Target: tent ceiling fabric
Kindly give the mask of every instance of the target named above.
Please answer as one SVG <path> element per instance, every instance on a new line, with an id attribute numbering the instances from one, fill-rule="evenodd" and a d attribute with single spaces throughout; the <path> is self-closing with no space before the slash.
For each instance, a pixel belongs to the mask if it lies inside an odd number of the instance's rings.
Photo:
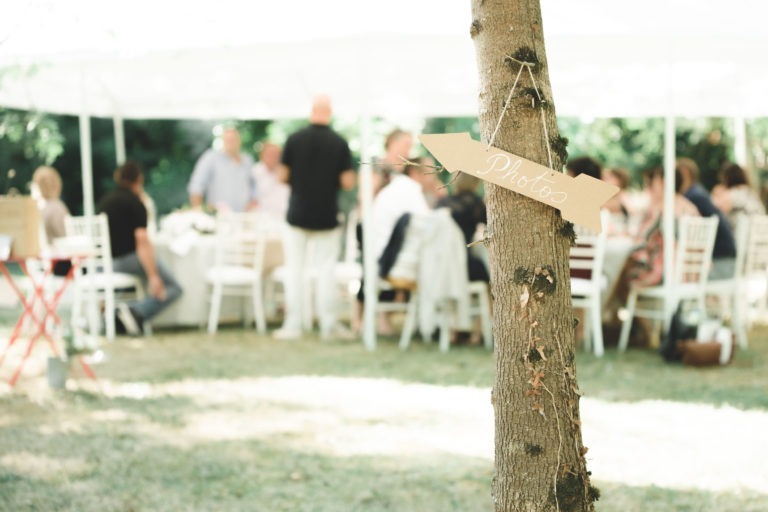
<path id="1" fill-rule="evenodd" d="M 78 113 L 129 118 L 281 118 L 306 116 L 311 95 L 321 91 L 331 94 L 338 114 L 401 117 L 476 115 L 478 91 L 474 46 L 469 36 L 470 0 L 395 0 L 373 3 L 346 0 L 262 2 L 245 5 L 234 0 L 220 0 L 206 7 L 194 2 L 136 0 L 129 5 L 87 0 L 31 0 L 5 5 L 0 23 L 0 105 L 60 113 Z M 768 116 L 768 69 L 761 65 L 768 43 L 762 24 L 768 5 L 758 0 L 732 0 L 715 11 L 690 0 L 649 0 L 631 7 L 614 0 L 541 0 L 554 100 L 559 114 L 592 117 L 625 116 L 694 116 L 717 115 L 751 117 Z"/>

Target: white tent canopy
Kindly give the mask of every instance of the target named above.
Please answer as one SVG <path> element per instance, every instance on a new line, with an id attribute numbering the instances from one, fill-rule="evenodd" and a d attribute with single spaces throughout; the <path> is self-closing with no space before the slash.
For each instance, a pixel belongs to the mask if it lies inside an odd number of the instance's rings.
<path id="1" fill-rule="evenodd" d="M 331 94 L 341 115 L 375 114 L 388 116 L 475 115 L 477 111 L 477 72 L 470 33 L 470 0 L 439 0 L 364 2 L 348 0 L 261 2 L 246 3 L 224 0 L 212 3 L 138 0 L 129 4 L 87 0 L 2 2 L 0 39 L 0 105 L 60 113 L 78 113 L 85 109 L 93 115 L 141 118 L 265 118 L 304 117 L 309 97 L 320 90 Z M 763 25 L 768 5 L 758 0 L 733 0 L 715 8 L 690 0 L 650 0 L 629 5 L 609 0 L 542 0 L 543 19 L 555 102 L 559 114 L 589 116 L 693 116 L 714 115 L 752 117 L 768 115 L 768 69 L 761 65 L 768 43 Z"/>

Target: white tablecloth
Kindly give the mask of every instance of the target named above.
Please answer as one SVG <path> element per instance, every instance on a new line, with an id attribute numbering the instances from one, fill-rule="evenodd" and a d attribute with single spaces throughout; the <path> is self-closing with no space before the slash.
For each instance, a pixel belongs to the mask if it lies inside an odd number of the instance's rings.
<path id="1" fill-rule="evenodd" d="M 156 255 L 172 272 L 183 290 L 182 296 L 174 303 L 152 320 L 152 325 L 157 327 L 178 326 L 195 326 L 207 324 L 209 301 L 209 290 L 205 280 L 206 271 L 214 264 L 216 237 L 212 235 L 196 234 L 186 239 L 158 234 L 154 240 Z M 282 240 L 276 235 L 268 237 L 265 256 L 265 275 L 283 262 Z M 225 296 L 220 316 L 222 320 L 236 318 L 240 318 L 242 310 L 242 299 Z"/>

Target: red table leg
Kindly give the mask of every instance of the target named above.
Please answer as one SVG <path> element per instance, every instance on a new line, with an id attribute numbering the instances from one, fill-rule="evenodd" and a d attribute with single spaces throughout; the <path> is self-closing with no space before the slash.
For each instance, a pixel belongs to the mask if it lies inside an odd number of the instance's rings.
<path id="1" fill-rule="evenodd" d="M 46 324 L 50 316 L 55 325 L 61 325 L 61 320 L 56 311 L 59 302 L 68 284 L 72 279 L 75 269 L 74 262 L 60 287 L 56 291 L 50 301 L 46 300 L 44 286 L 46 280 L 50 277 L 52 272 L 53 262 L 49 262 L 42 278 L 38 281 L 30 275 L 25 263 L 22 261 L 18 263 L 24 274 L 30 278 L 33 285 L 34 292 L 32 298 L 28 299 L 18 286 L 8 270 L 4 262 L 0 261 L 0 269 L 12 287 L 22 303 L 24 310 L 16 325 L 7 345 L 0 357 L 0 366 L 2 366 L 6 354 L 18 338 L 25 319 L 29 317 L 38 329 L 31 337 L 21 362 L 8 383 L 13 387 L 18 379 L 25 364 L 37 340 L 42 337 L 46 339 L 54 355 L 60 358 L 58 349 L 55 341 L 48 331 Z M 87 376 L 96 381 L 95 374 L 88 364 L 79 356 L 78 360 Z M 33 310 L 38 298 L 44 309 L 42 316 L 39 320 Z"/>

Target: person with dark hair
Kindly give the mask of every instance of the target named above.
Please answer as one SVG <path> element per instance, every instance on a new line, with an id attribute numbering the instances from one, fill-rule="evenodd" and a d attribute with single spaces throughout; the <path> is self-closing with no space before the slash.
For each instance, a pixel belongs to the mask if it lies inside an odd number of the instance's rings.
<path id="1" fill-rule="evenodd" d="M 751 187 L 747 173 L 742 167 L 734 163 L 726 162 L 721 168 L 719 175 L 720 183 L 712 189 L 712 201 L 727 217 L 734 231 L 736 228 L 737 218 L 742 215 L 766 214 L 765 207 L 757 193 Z"/>
<path id="2" fill-rule="evenodd" d="M 713 253 L 712 269 L 709 276 L 710 279 L 726 279 L 733 276 L 735 269 L 736 245 L 731 226 L 724 214 L 713 202 L 708 192 L 699 182 L 699 168 L 695 161 L 689 158 L 678 158 L 676 162 L 676 172 L 680 173 L 683 182 L 681 189 L 684 196 L 695 205 L 702 217 L 718 216 L 719 220 Z"/>
<path id="3" fill-rule="evenodd" d="M 571 177 L 575 177 L 581 174 L 585 174 L 599 180 L 602 178 L 602 165 L 596 160 L 588 156 L 584 156 L 567 161 L 566 168 L 567 172 Z"/>
<path id="4" fill-rule="evenodd" d="M 141 168 L 137 162 L 128 161 L 119 167 L 114 174 L 118 187 L 103 197 L 98 206 L 98 212 L 107 214 L 114 271 L 139 276 L 142 280 L 149 292 L 146 297 L 128 304 L 122 303 L 118 305 L 116 324 L 119 333 L 140 334 L 143 330 L 144 322 L 149 321 L 179 297 L 183 291 L 170 271 L 157 258 L 147 230 L 148 215 L 146 207 L 140 198 L 143 191 L 143 176 Z"/>

